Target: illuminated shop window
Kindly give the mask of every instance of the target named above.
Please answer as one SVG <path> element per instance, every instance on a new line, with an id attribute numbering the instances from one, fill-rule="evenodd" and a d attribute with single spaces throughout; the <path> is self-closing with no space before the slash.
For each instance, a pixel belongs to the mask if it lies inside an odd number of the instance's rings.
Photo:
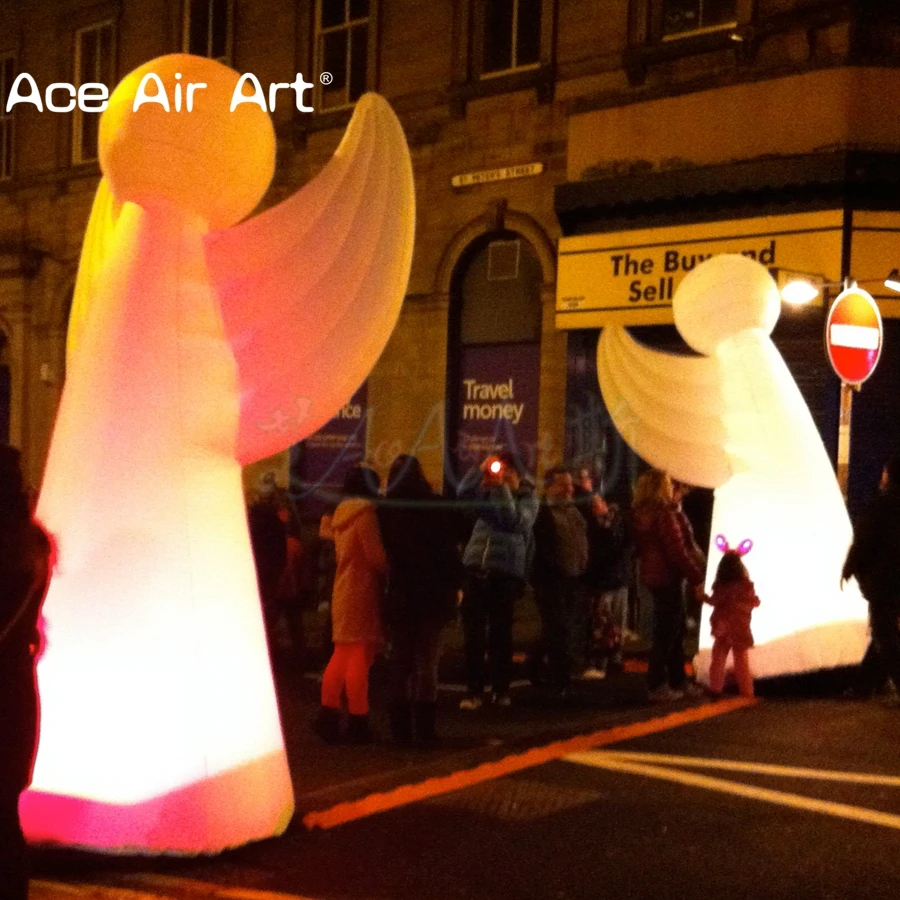
<path id="1" fill-rule="evenodd" d="M 320 95 L 318 109 L 331 109 L 352 104 L 369 88 L 371 62 L 370 43 L 374 27 L 374 3 L 369 0 L 318 0 L 316 19 L 316 72 Z M 332 77 L 330 83 L 325 84 L 321 77 L 325 72 Z"/>
<path id="2" fill-rule="evenodd" d="M 225 64 L 230 64 L 232 45 L 233 0 L 189 0 L 185 5 L 184 26 L 184 49 L 189 53 L 214 59 Z"/>
<path id="3" fill-rule="evenodd" d="M 10 55 L 0 56 L 0 180 L 12 178 L 13 165 L 14 123 L 12 113 L 8 114 L 5 112 L 8 94 L 15 76 L 14 67 L 14 57 Z"/>
<path id="4" fill-rule="evenodd" d="M 540 60 L 542 0 L 485 0 L 483 12 L 482 75 L 493 75 L 537 66 Z"/>
<path id="5" fill-rule="evenodd" d="M 75 34 L 75 81 L 78 86 L 87 83 L 103 84 L 110 88 L 115 84 L 115 31 L 113 22 L 107 22 L 79 30 Z M 73 162 L 78 163 L 93 161 L 98 158 L 98 138 L 100 114 L 96 112 L 83 112 L 80 108 L 76 108 L 73 115 Z"/>
<path id="6" fill-rule="evenodd" d="M 664 38 L 735 24 L 737 0 L 663 0 L 662 31 Z"/>

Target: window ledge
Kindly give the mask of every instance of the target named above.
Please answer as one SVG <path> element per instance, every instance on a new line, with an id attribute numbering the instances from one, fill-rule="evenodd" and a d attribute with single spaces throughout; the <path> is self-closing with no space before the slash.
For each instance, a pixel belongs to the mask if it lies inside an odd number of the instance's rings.
<path id="1" fill-rule="evenodd" d="M 761 42 L 770 36 L 802 28 L 809 36 L 819 29 L 827 28 L 839 23 L 853 22 L 857 14 L 852 0 L 824 0 L 820 6 L 788 10 L 749 22 L 742 22 L 732 26 L 722 26 L 658 38 L 643 45 L 628 48 L 625 53 L 624 66 L 631 85 L 635 87 L 644 83 L 648 70 L 652 65 L 666 63 L 689 56 L 732 49 L 737 65 L 752 63 Z"/>
<path id="2" fill-rule="evenodd" d="M 745 53 L 754 40 L 753 32 L 746 26 L 733 26 L 714 30 L 692 32 L 665 38 L 657 42 L 627 49 L 625 53 L 625 67 L 628 78 L 632 85 L 642 84 L 646 77 L 647 69 L 653 65 L 670 62 L 686 57 L 730 49 L 737 54 Z"/>
<path id="3" fill-rule="evenodd" d="M 717 25 L 684 30 L 680 32 L 663 35 L 661 39 L 662 43 L 669 43 L 675 41 L 679 41 L 695 37 L 701 35 L 718 33 L 719 32 L 734 32 L 738 27 L 737 21 L 730 22 Z"/>
<path id="4" fill-rule="evenodd" d="M 530 89 L 534 89 L 538 103 L 548 103 L 553 100 L 555 77 L 554 66 L 545 64 L 508 72 L 474 77 L 470 80 L 451 85 L 447 93 L 450 106 L 454 116 L 464 117 L 466 105 L 470 100 Z"/>

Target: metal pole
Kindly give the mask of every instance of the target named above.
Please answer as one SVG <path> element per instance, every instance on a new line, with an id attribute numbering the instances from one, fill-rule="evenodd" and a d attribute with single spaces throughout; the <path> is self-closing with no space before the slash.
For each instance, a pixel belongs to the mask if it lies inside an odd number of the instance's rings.
<path id="1" fill-rule="evenodd" d="M 852 403 L 854 393 L 859 387 L 842 381 L 841 385 L 837 464 L 837 479 L 843 496 L 846 502 L 850 457 L 850 442 Z"/>

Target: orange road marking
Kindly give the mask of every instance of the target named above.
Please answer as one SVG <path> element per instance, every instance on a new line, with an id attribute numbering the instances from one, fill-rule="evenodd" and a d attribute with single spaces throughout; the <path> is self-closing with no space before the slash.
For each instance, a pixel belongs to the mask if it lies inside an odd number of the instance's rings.
<path id="1" fill-rule="evenodd" d="M 735 698 L 704 706 L 688 709 L 650 720 L 614 727 L 590 734 L 559 741 L 469 769 L 414 784 L 403 785 L 387 792 L 373 794 L 359 800 L 342 803 L 328 809 L 306 813 L 302 820 L 304 827 L 326 829 L 501 777 L 556 760 L 571 754 L 653 734 L 714 717 L 758 703 L 755 699 Z"/>
<path id="2" fill-rule="evenodd" d="M 143 891 L 115 888 L 90 884 L 73 884 L 31 879 L 29 889 L 29 897 L 33 900 L 174 900 L 168 895 L 164 896 L 156 893 L 151 894 Z"/>
<path id="3" fill-rule="evenodd" d="M 134 877 L 135 883 L 154 888 L 169 889 L 182 897 L 186 895 L 213 900 L 311 900 L 305 896 L 257 889 L 228 887 L 224 885 L 186 878 L 153 874 L 142 874 Z"/>
<path id="4" fill-rule="evenodd" d="M 311 900 L 299 895 L 253 889 L 229 887 L 224 885 L 185 878 L 151 874 L 139 874 L 126 878 L 135 887 L 116 887 L 92 884 L 72 884 L 33 879 L 30 884 L 32 897 L 36 900 L 173 900 L 191 897 L 200 900 Z"/>

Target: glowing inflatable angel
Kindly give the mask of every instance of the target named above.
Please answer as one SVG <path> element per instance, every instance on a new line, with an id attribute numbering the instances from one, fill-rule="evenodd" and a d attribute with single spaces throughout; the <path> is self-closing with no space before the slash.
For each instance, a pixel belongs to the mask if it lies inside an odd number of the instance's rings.
<path id="1" fill-rule="evenodd" d="M 640 456 L 680 480 L 716 490 L 711 534 L 744 535 L 753 539 L 754 553 L 748 567 L 762 604 L 754 616 L 755 647 L 751 659 L 756 678 L 858 664 L 865 649 L 867 607 L 854 582 L 840 589 L 840 571 L 852 536 L 848 517 L 833 471 L 811 415 L 787 367 L 770 338 L 781 308 L 777 288 L 764 266 L 742 256 L 719 255 L 701 264 L 682 281 L 673 301 L 676 328 L 700 357 L 678 356 L 649 349 L 633 340 L 624 328 L 605 328 L 598 346 L 598 374 L 604 401 L 619 432 Z M 702 678 L 709 668 L 709 607 L 705 607 L 700 652 L 696 664 Z M 707 581 L 712 580 L 720 555 L 711 547 Z"/>
<path id="2" fill-rule="evenodd" d="M 214 61 L 179 55 L 154 60 L 125 77 L 100 122 L 101 180 L 83 247 L 69 334 L 68 372 L 39 502 L 39 516 L 59 542 L 59 562 L 45 605 L 47 649 L 39 667 L 43 728 L 32 788 L 23 801 L 23 819 L 29 839 L 110 850 L 189 853 L 210 852 L 282 832 L 292 815 L 293 797 L 270 670 L 244 510 L 240 466 L 300 441 L 333 416 L 366 377 L 394 328 L 406 288 L 413 244 L 414 202 L 410 157 L 400 125 L 384 99 L 369 94 L 359 101 L 342 143 L 325 170 L 292 198 L 237 226 L 264 195 L 274 170 L 276 137 L 263 108 L 246 102 L 228 109 L 239 75 Z M 151 70 L 170 91 L 178 79 L 205 83 L 189 112 L 168 112 L 157 102 L 131 109 L 137 84 Z"/>

